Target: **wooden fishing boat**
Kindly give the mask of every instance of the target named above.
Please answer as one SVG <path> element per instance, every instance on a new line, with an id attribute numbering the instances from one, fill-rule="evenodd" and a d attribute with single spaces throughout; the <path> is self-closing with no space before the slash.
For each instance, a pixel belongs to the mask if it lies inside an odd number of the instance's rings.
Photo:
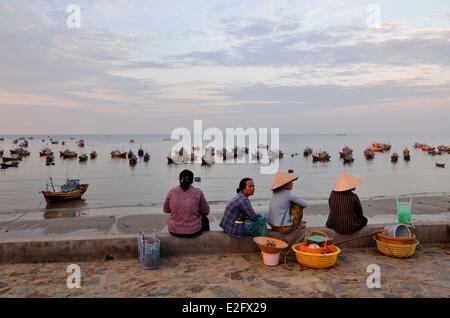
<path id="1" fill-rule="evenodd" d="M 375 154 L 374 153 L 370 148 L 368 148 L 364 150 L 364 155 L 367 160 L 371 160 L 374 159 Z"/>
<path id="2" fill-rule="evenodd" d="M 87 191 L 89 184 L 80 184 L 79 179 L 68 179 L 64 185 L 59 186 L 60 191 L 56 191 L 53 182 L 52 178 L 50 178 L 50 184 L 47 183 L 46 187 L 46 191 L 41 191 L 47 203 L 81 199 L 82 195 Z"/>
<path id="3" fill-rule="evenodd" d="M 51 149 L 47 147 L 45 148 L 43 148 L 39 153 L 41 157 L 46 156 L 51 152 Z"/>
<path id="4" fill-rule="evenodd" d="M 80 139 L 77 143 L 78 147 L 83 148 L 85 145 L 85 143 L 83 139 Z"/>
<path id="5" fill-rule="evenodd" d="M 137 157 L 134 155 L 130 156 L 129 157 L 129 163 L 132 167 L 133 166 L 137 164 Z"/>
<path id="6" fill-rule="evenodd" d="M 446 168 L 445 167 L 445 163 L 435 163 L 436 167 Z"/>
<path id="7" fill-rule="evenodd" d="M 150 156 L 148 152 L 147 151 L 144 155 L 143 160 L 144 158 L 144 162 L 148 162 L 150 160 Z"/>
<path id="8" fill-rule="evenodd" d="M 52 152 L 50 153 L 46 156 L 46 164 L 47 166 L 54 165 L 54 157 Z"/>
<path id="9" fill-rule="evenodd" d="M 347 154 L 349 155 L 346 155 L 343 159 L 344 164 L 349 164 L 354 162 L 354 158 L 353 158 L 352 154 Z"/>
<path id="10" fill-rule="evenodd" d="M 0 141 L 4 141 L 5 139 L 2 137 L 0 137 Z"/>
<path id="11" fill-rule="evenodd" d="M 321 162 L 325 162 L 330 161 L 331 156 L 325 151 L 321 151 L 323 152 L 313 154 L 312 156 L 313 158 L 313 162 L 319 161 Z"/>
<path id="12" fill-rule="evenodd" d="M 2 158 L 3 162 L 14 161 L 18 161 L 22 160 L 22 156 L 15 154 L 13 154 L 8 157 L 4 156 Z"/>
<path id="13" fill-rule="evenodd" d="M 139 157 L 143 157 L 144 155 L 144 151 L 141 146 L 138 151 L 138 155 Z"/>
<path id="14" fill-rule="evenodd" d="M 50 142 L 52 143 L 50 144 L 57 144 L 60 142 L 56 140 L 54 140 Z"/>
<path id="15" fill-rule="evenodd" d="M 77 158 L 78 156 L 77 152 L 71 151 L 67 149 L 68 150 L 66 150 L 62 152 L 60 152 L 61 157 L 64 159 L 70 159 Z"/>
<path id="16" fill-rule="evenodd" d="M 444 152 L 448 152 L 450 151 L 450 147 L 448 147 L 444 145 L 439 145 L 437 148 L 438 150 Z"/>
<path id="17" fill-rule="evenodd" d="M 4 162 L 0 164 L 1 165 L 1 169 L 6 169 L 12 167 L 18 167 L 19 162 L 17 161 L 13 161 L 9 163 Z"/>
<path id="18" fill-rule="evenodd" d="M 438 153 L 433 149 L 432 151 L 428 151 L 428 154 L 434 156 Z"/>
<path id="19" fill-rule="evenodd" d="M 435 148 L 427 145 L 424 145 L 422 148 L 423 151 L 425 151 L 429 152 L 434 151 Z"/>
<path id="20" fill-rule="evenodd" d="M 385 149 L 383 144 L 377 143 L 372 143 L 371 147 L 369 148 L 374 152 L 384 152 Z"/>
<path id="21" fill-rule="evenodd" d="M 120 152 L 119 150 L 115 150 L 111 152 L 111 158 L 127 158 L 127 152 Z"/>
<path id="22" fill-rule="evenodd" d="M 394 152 L 391 157 L 391 162 L 397 162 L 399 157 L 399 156 L 398 154 Z"/>
<path id="23" fill-rule="evenodd" d="M 79 156 L 79 162 L 87 162 L 88 160 L 88 155 L 84 153 L 80 155 Z"/>
<path id="24" fill-rule="evenodd" d="M 389 144 L 380 144 L 384 147 L 384 151 L 390 151 L 391 147 L 391 145 Z"/>
<path id="25" fill-rule="evenodd" d="M 410 153 L 408 148 L 405 148 L 403 151 L 403 157 L 405 161 L 410 161 Z"/>
<path id="26" fill-rule="evenodd" d="M 309 147 L 308 147 L 304 149 L 303 154 L 306 158 L 307 157 L 311 154 L 312 154 L 313 150 Z"/>
<path id="27" fill-rule="evenodd" d="M 134 153 L 130 150 L 127 155 L 128 160 L 129 159 L 134 156 Z"/>
<path id="28" fill-rule="evenodd" d="M 349 155 L 352 155 L 353 154 L 353 150 L 347 146 L 345 146 L 340 153 L 340 158 L 344 158 Z"/>
<path id="29" fill-rule="evenodd" d="M 92 151 L 90 154 L 90 159 L 96 159 L 97 158 L 97 154 L 96 151 Z"/>

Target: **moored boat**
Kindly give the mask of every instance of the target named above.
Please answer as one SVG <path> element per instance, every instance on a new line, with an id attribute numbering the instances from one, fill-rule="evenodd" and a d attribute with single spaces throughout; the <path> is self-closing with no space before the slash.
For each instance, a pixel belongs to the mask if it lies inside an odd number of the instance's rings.
<path id="1" fill-rule="evenodd" d="M 137 164 L 137 157 L 134 155 L 130 155 L 128 159 L 129 159 L 129 163 L 132 167 L 133 166 Z"/>
<path id="2" fill-rule="evenodd" d="M 321 151 L 321 152 L 313 154 L 312 156 L 313 158 L 313 162 L 319 161 L 321 162 L 325 162 L 330 161 L 331 156 L 325 151 Z"/>
<path id="3" fill-rule="evenodd" d="M 144 151 L 141 146 L 138 151 L 138 155 L 139 157 L 143 157 L 144 155 Z"/>
<path id="4" fill-rule="evenodd" d="M 97 158 L 97 154 L 96 151 L 92 151 L 90 154 L 90 159 L 96 159 Z"/>
<path id="5" fill-rule="evenodd" d="M 446 168 L 445 167 L 445 163 L 435 163 L 436 167 Z"/>
<path id="6" fill-rule="evenodd" d="M 408 148 L 405 148 L 403 151 L 403 157 L 405 161 L 410 161 L 410 153 Z"/>
<path id="7" fill-rule="evenodd" d="M 75 152 L 68 149 L 67 149 L 63 151 L 60 151 L 60 154 L 63 159 L 68 159 L 77 158 L 78 156 L 79 155 Z"/>
<path id="8" fill-rule="evenodd" d="M 88 161 L 88 155 L 84 153 L 83 153 L 81 154 L 80 154 L 78 158 L 79 158 L 79 162 L 84 162 Z"/>
<path id="9" fill-rule="evenodd" d="M 375 143 L 377 142 L 373 143 L 372 144 L 370 148 L 373 152 L 384 152 L 385 150 L 385 148 L 383 144 L 379 143 Z"/>
<path id="10" fill-rule="evenodd" d="M 148 152 L 147 151 L 144 155 L 143 160 L 144 158 L 144 162 L 148 162 L 150 160 L 150 156 Z"/>
<path id="11" fill-rule="evenodd" d="M 349 155 L 352 155 L 353 154 L 353 150 L 347 146 L 345 146 L 340 153 L 340 158 L 344 158 Z"/>
<path id="12" fill-rule="evenodd" d="M 344 158 L 343 156 L 343 160 L 344 164 L 349 164 L 354 162 L 354 158 L 353 158 L 352 154 L 350 154 L 346 155 Z"/>
<path id="13" fill-rule="evenodd" d="M 89 184 L 80 184 L 80 180 L 76 179 L 68 179 L 64 185 L 59 186 L 60 190 L 56 191 L 55 187 L 58 187 L 53 184 L 52 178 L 50 178 L 50 185 L 48 182 L 46 186 L 46 191 L 41 191 L 47 203 L 63 201 L 81 199 L 82 195 L 87 191 Z"/>
<path id="14" fill-rule="evenodd" d="M 365 157 L 367 160 L 371 160 L 374 159 L 375 155 L 373 151 L 369 148 L 365 149 L 363 153 Z"/>
<path id="15" fill-rule="evenodd" d="M 306 157 L 310 155 L 310 153 L 311 155 L 313 151 L 310 147 L 306 147 L 303 152 L 303 155 Z"/>
<path id="16" fill-rule="evenodd" d="M 127 152 L 120 152 L 119 150 L 115 150 L 111 152 L 111 158 L 126 158 L 127 156 Z"/>
<path id="17" fill-rule="evenodd" d="M 51 149 L 47 147 L 46 147 L 42 149 L 39 153 L 41 157 L 46 156 L 51 152 Z"/>
<path id="18" fill-rule="evenodd" d="M 399 156 L 398 154 L 394 152 L 391 156 L 391 162 L 397 162 L 399 157 Z"/>

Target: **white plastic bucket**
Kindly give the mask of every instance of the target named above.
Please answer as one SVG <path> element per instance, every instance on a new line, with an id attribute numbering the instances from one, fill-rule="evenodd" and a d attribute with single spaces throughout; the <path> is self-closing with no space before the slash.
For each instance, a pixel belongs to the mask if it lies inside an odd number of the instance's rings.
<path id="1" fill-rule="evenodd" d="M 384 235 L 392 237 L 411 237 L 411 232 L 408 226 L 401 224 L 396 224 L 394 225 L 386 226 L 383 233 Z"/>
<path id="2" fill-rule="evenodd" d="M 280 255 L 280 251 L 279 253 L 271 254 L 263 252 L 262 253 L 263 257 L 263 261 L 266 266 L 275 266 L 279 264 Z"/>

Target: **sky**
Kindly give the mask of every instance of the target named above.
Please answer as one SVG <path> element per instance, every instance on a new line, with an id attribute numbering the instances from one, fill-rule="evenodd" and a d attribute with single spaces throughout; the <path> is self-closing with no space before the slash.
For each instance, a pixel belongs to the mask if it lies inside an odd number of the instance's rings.
<path id="1" fill-rule="evenodd" d="M 398 133 L 450 133 L 450 1 L 393 1 L 207 0 L 125 0 L 0 0 L 0 134 L 138 134 L 169 133 L 178 126 L 193 129 L 193 120 L 203 120 L 203 127 L 234 128 L 279 128 L 281 133 Z M 79 21 L 75 12 L 67 9 L 71 4 L 79 7 Z"/>

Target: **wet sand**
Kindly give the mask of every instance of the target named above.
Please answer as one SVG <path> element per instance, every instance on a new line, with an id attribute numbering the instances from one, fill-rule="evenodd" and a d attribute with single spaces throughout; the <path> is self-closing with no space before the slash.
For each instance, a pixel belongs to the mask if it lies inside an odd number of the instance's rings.
<path id="1" fill-rule="evenodd" d="M 142 230 L 148 232 L 155 228 L 161 232 L 167 232 L 167 220 L 169 216 L 163 212 L 161 207 L 151 206 L 153 207 L 120 207 L 85 210 L 74 210 L 68 209 L 47 211 L 44 219 L 43 212 L 5 214 L 0 216 L 0 241 L 22 239 L 31 240 L 45 238 L 97 236 L 129 234 L 134 234 Z M 450 222 L 450 195 L 418 197 L 413 198 L 413 219 L 414 223 L 427 222 Z M 395 198 L 375 199 L 362 201 L 364 213 L 369 219 L 369 224 L 388 224 L 394 222 L 396 210 Z M 308 207 L 305 211 L 304 218 L 308 226 L 324 226 L 329 212 L 327 203 Z M 224 204 L 216 204 L 211 206 L 211 212 L 209 216 L 211 231 L 221 231 L 219 224 L 223 214 Z M 267 204 L 257 203 L 253 206 L 258 213 L 267 213 Z"/>

